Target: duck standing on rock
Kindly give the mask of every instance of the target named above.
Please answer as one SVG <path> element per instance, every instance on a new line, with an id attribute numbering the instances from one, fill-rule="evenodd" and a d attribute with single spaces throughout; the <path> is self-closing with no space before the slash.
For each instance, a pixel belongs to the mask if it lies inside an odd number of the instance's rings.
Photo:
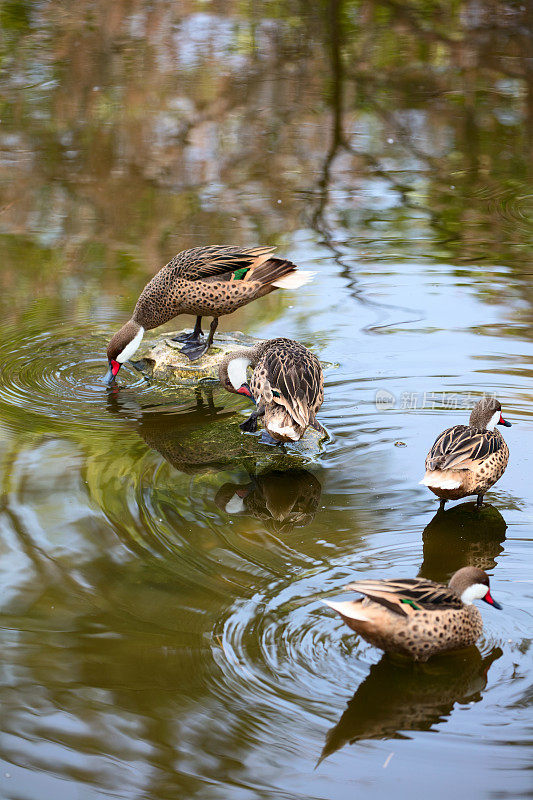
<path id="1" fill-rule="evenodd" d="M 364 595 L 363 600 L 335 602 L 323 601 L 339 613 L 345 623 L 370 643 L 387 652 L 400 653 L 419 661 L 425 661 L 434 654 L 466 647 L 474 644 L 482 632 L 483 626 L 481 614 L 473 604 L 474 599 L 481 599 L 499 610 L 502 606 L 491 597 L 488 575 L 481 569 L 470 566 L 461 568 L 451 577 L 448 586 L 421 578 L 409 579 L 367 580 L 357 581 L 346 586 L 344 590 L 357 591 Z"/>
<path id="2" fill-rule="evenodd" d="M 249 248 L 216 245 L 187 250 L 178 254 L 151 279 L 140 295 L 131 318 L 112 338 L 107 349 L 109 368 L 103 382 L 110 386 L 123 363 L 130 359 L 139 347 L 145 331 L 155 328 L 182 314 L 196 315 L 196 324 L 192 334 L 176 337 L 185 344 L 181 351 L 192 361 L 201 357 L 212 344 L 219 317 L 233 312 L 242 306 L 279 288 L 296 289 L 308 282 L 314 273 L 300 270 L 291 261 L 272 257 L 273 248 L 264 246 Z M 203 316 L 213 317 L 208 338 L 205 344 L 202 338 L 201 321 Z"/>
<path id="3" fill-rule="evenodd" d="M 492 397 L 483 397 L 473 408 L 468 425 L 457 425 L 442 432 L 436 440 L 426 458 L 426 473 L 420 483 L 426 486 L 440 498 L 440 509 L 443 509 L 446 501 L 459 499 L 472 495 L 477 495 L 477 507 L 481 507 L 484 495 L 490 487 L 494 485 L 506 469 L 509 456 L 509 449 L 502 436 L 495 428 L 496 424 L 510 427 L 511 423 L 502 418 L 500 402 Z"/>
<path id="4" fill-rule="evenodd" d="M 254 347 L 236 351 L 223 358 L 219 368 L 219 379 L 226 390 L 250 397 L 258 407 L 240 427 L 245 432 L 254 433 L 257 429 L 257 421 L 261 416 L 265 428 L 261 437 L 262 443 L 274 445 L 284 442 L 299 441 L 309 425 L 322 432 L 324 428 L 316 421 L 316 415 L 323 402 L 323 372 L 318 358 L 300 343 L 287 338 L 277 338 L 262 342 Z M 247 378 L 247 369 L 250 365 L 254 370 L 248 385 Z"/>

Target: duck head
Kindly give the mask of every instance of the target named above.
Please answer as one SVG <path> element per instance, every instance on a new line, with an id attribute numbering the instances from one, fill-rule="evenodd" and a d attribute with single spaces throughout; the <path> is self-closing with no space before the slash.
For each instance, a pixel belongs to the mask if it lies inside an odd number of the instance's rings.
<path id="1" fill-rule="evenodd" d="M 493 397 L 483 397 L 474 407 L 471 413 L 469 423 L 471 426 L 481 430 L 494 430 L 496 423 L 510 428 L 511 423 L 505 420 L 501 413 L 501 403 Z"/>
<path id="2" fill-rule="evenodd" d="M 129 320 L 112 338 L 109 343 L 107 350 L 107 355 L 109 364 L 109 368 L 103 380 L 108 387 L 112 384 L 122 365 L 124 363 L 131 358 L 138 348 L 142 340 L 144 333 L 144 328 L 133 320 Z"/>
<path id="3" fill-rule="evenodd" d="M 449 582 L 449 586 L 455 593 L 459 595 L 463 603 L 467 605 L 472 604 L 474 599 L 481 599 L 496 608 L 501 610 L 502 606 L 491 597 L 489 577 L 484 570 L 479 568 L 478 567 L 464 567 L 454 573 Z"/>
<path id="4" fill-rule="evenodd" d="M 252 365 L 252 359 L 249 351 L 237 351 L 230 354 L 224 358 L 219 367 L 219 378 L 222 385 L 229 392 L 241 394 L 255 401 L 247 381 L 247 368 Z"/>

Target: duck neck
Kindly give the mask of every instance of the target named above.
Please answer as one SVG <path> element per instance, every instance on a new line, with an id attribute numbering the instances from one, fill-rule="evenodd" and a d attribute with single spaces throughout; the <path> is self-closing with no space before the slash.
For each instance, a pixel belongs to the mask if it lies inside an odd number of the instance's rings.
<path id="1" fill-rule="evenodd" d="M 219 376 L 222 383 L 226 385 L 229 383 L 237 393 L 240 387 L 247 382 L 247 370 L 249 366 L 255 367 L 257 360 L 257 348 L 243 348 L 243 349 L 235 351 L 228 355 L 221 363 L 219 370 Z"/>

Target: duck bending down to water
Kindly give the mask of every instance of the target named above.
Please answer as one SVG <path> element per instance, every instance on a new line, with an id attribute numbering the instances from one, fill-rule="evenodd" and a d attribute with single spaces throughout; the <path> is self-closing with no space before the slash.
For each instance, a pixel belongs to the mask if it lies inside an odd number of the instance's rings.
<path id="1" fill-rule="evenodd" d="M 151 279 L 140 295 L 131 318 L 112 338 L 107 349 L 109 368 L 104 380 L 108 386 L 112 383 L 122 365 L 133 356 L 141 342 L 145 331 L 155 328 L 182 314 L 196 315 L 196 323 L 193 333 L 176 338 L 185 342 L 182 350 L 192 361 L 201 357 L 212 344 L 219 317 L 231 313 L 242 306 L 279 288 L 296 289 L 309 281 L 314 273 L 300 270 L 290 261 L 272 257 L 273 247 L 244 248 L 217 245 L 186 250 L 178 254 Z M 213 317 L 207 342 L 202 339 L 201 321 L 203 316 Z"/>
<path id="2" fill-rule="evenodd" d="M 430 657 L 441 652 L 463 648 L 474 644 L 482 632 L 483 624 L 480 612 L 473 604 L 474 599 L 481 599 L 499 610 L 502 606 L 491 597 L 488 574 L 476 567 L 463 567 L 452 576 L 447 586 L 423 578 L 390 580 L 367 580 L 357 581 L 346 586 L 344 590 L 357 591 L 364 595 L 363 599 L 342 602 L 324 601 L 329 606 L 339 613 L 345 623 L 353 630 L 373 645 L 387 652 L 404 654 L 418 661 L 425 661 Z"/>
<path id="3" fill-rule="evenodd" d="M 295 341 L 285 338 L 276 338 L 260 343 L 254 347 L 235 351 L 224 358 L 219 367 L 219 377 L 222 384 L 228 391 L 245 395 L 256 402 L 257 408 L 245 422 L 240 425 L 242 431 L 254 433 L 257 429 L 257 421 L 261 416 L 264 426 L 261 441 L 267 444 L 277 444 L 282 442 L 299 441 L 309 425 L 320 431 L 324 430 L 316 419 L 316 414 L 323 403 L 323 373 L 318 358 L 304 346 Z M 247 378 L 248 366 L 254 369 L 248 385 Z"/>
<path id="4" fill-rule="evenodd" d="M 477 507 L 482 505 L 484 495 L 490 487 L 494 485 L 506 469 L 509 456 L 509 449 L 502 436 L 495 428 L 496 423 L 510 428 L 511 424 L 502 418 L 500 402 L 492 397 L 485 397 L 476 404 L 471 413 L 468 425 L 457 425 L 442 432 L 437 438 L 426 458 L 426 473 L 420 483 L 426 486 L 441 499 L 440 508 L 443 509 L 446 501 L 459 499 L 471 495 L 477 495 Z"/>

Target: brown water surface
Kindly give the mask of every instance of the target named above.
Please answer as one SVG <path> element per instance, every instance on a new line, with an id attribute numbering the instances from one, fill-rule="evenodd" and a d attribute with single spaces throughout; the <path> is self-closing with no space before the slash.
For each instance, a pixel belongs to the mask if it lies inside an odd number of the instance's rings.
<path id="1" fill-rule="evenodd" d="M 37 2 L 9 0 L 0 6 L 0 483 L 0 795 L 8 800 L 125 798 L 227 800 L 348 800 L 354 797 L 515 798 L 531 797 L 531 727 L 533 348 L 532 240 L 533 236 L 533 23 L 528 3 L 349 0 L 254 2 Z M 278 292 L 221 321 L 221 329 L 298 338 L 328 363 L 322 420 L 332 439 L 315 461 L 272 453 L 255 459 L 237 427 L 249 408 L 244 399 L 222 392 L 173 391 L 147 382 L 129 366 L 122 370 L 118 389 L 103 389 L 106 340 L 126 318 L 147 279 L 177 251 L 208 243 L 266 244 L 318 275 L 298 293 Z M 485 629 L 477 647 L 415 666 L 390 659 L 351 634 L 320 600 L 354 577 L 418 575 L 443 580 L 464 563 L 485 566 L 504 611 L 483 607 Z M 484 392 L 496 393 L 513 427 L 504 431 L 512 453 L 509 467 L 479 514 L 468 503 L 435 518 L 437 502 L 419 483 L 427 450 L 442 428 L 467 419 L 469 405 Z"/>

